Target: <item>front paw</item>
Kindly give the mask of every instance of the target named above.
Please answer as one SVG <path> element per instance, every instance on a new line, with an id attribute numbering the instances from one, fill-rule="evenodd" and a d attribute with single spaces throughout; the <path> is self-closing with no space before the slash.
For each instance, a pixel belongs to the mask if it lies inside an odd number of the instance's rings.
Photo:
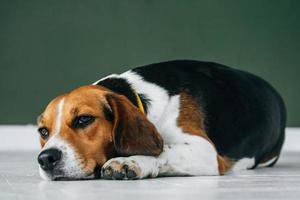
<path id="1" fill-rule="evenodd" d="M 104 164 L 102 168 L 101 173 L 102 178 L 106 179 L 121 180 L 129 180 L 140 179 L 141 177 L 141 169 L 139 165 L 133 160 L 128 159 L 124 158 L 113 158 L 108 161 Z"/>

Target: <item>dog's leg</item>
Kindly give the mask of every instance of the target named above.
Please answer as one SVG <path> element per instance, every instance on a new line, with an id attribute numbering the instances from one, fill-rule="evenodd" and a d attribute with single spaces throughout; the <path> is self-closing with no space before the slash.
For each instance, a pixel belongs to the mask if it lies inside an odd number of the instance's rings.
<path id="1" fill-rule="evenodd" d="M 108 179 L 116 179 L 120 180 L 135 179 L 140 179 L 148 177 L 167 176 L 213 175 L 219 175 L 217 155 L 215 148 L 206 140 L 197 136 L 190 136 L 188 139 L 181 143 L 168 145 L 167 143 L 164 147 L 164 151 L 157 157 L 135 155 L 137 156 L 123 157 L 119 157 L 111 159 L 104 164 L 102 168 L 102 177 Z"/>

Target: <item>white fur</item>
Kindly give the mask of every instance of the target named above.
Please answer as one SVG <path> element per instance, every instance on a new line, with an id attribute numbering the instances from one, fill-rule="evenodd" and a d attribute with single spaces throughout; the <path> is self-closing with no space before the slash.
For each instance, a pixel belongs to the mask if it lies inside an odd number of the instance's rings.
<path id="1" fill-rule="evenodd" d="M 219 175 L 217 157 L 217 153 L 214 147 L 204 138 L 187 134 L 182 131 L 182 129 L 177 126 L 177 120 L 180 110 L 180 95 L 169 96 L 167 91 L 163 88 L 153 83 L 147 82 L 140 76 L 132 71 L 128 71 L 118 76 L 114 74 L 114 77 L 121 77 L 126 79 L 138 93 L 144 94 L 150 101 L 148 108 L 147 118 L 154 124 L 164 140 L 164 152 L 157 158 L 149 156 L 132 156 L 125 158 L 114 158 L 113 160 L 126 163 L 133 159 L 138 164 L 143 174 L 138 178 L 143 178 L 149 176 L 154 177 L 160 175 L 160 176 L 181 175 Z M 108 161 L 109 164 L 112 161 Z"/>
<path id="2" fill-rule="evenodd" d="M 137 93 L 141 93 L 147 95 L 147 98 L 150 99 L 150 104 L 148 107 L 148 111 L 147 116 L 150 121 L 156 125 L 165 119 L 163 115 L 166 113 L 165 109 L 167 108 L 169 103 L 170 97 L 165 89 L 153 83 L 148 82 L 144 80 L 143 79 L 143 78 L 134 72 L 130 71 L 128 71 L 120 75 L 120 77 L 125 78 L 130 83 L 133 88 Z"/>
<path id="3" fill-rule="evenodd" d="M 243 158 L 241 159 L 235 163 L 235 164 L 231 170 L 229 171 L 231 172 L 235 172 L 237 171 L 249 169 L 253 167 L 255 163 L 255 158 Z"/>
<path id="4" fill-rule="evenodd" d="M 255 159 L 254 157 L 252 158 L 243 158 L 236 162 L 232 169 L 231 168 L 230 172 L 234 172 L 247 169 L 251 169 L 255 164 Z M 258 164 L 257 167 L 258 168 L 262 167 L 266 167 L 270 165 L 272 163 L 277 159 L 277 156 L 264 163 Z"/>
<path id="5" fill-rule="evenodd" d="M 106 79 L 109 78 L 113 77 L 117 77 L 120 75 L 116 74 L 111 74 L 107 76 L 98 80 L 91 85 L 95 85 L 101 81 Z"/>
<path id="6" fill-rule="evenodd" d="M 273 163 L 278 157 L 277 156 L 264 163 L 259 164 L 258 167 L 266 167 Z"/>

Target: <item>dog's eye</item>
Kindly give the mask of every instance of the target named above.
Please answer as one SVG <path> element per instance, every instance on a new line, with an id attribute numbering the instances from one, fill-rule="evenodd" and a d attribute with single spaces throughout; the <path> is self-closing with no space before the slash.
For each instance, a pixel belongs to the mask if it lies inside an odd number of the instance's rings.
<path id="1" fill-rule="evenodd" d="M 40 134 L 41 138 L 46 139 L 49 137 L 49 132 L 47 128 L 43 127 L 41 128 L 39 128 L 38 131 Z"/>
<path id="2" fill-rule="evenodd" d="M 90 124 L 95 120 L 95 117 L 94 117 L 90 115 L 80 115 L 82 116 L 75 117 L 72 123 L 72 127 L 75 128 L 84 128 Z"/>

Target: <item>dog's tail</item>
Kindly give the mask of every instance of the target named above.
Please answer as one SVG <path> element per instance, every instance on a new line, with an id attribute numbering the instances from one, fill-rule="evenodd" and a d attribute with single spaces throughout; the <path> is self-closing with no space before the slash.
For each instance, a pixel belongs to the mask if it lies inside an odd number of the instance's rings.
<path id="1" fill-rule="evenodd" d="M 281 150 L 284 142 L 285 136 L 285 131 L 283 130 L 279 137 L 277 142 L 276 144 L 271 151 L 260 158 L 256 158 L 255 161 L 255 165 L 251 168 L 253 169 L 259 167 L 271 167 L 275 165 L 278 160 L 280 156 Z"/>

